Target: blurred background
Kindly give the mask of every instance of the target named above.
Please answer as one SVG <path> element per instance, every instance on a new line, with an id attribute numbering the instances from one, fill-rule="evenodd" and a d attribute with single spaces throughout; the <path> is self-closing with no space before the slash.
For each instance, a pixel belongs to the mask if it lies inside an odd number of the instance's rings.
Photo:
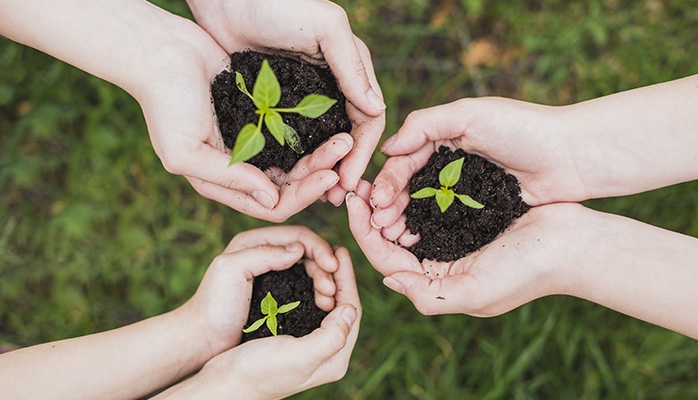
<path id="1" fill-rule="evenodd" d="M 124 91 L 43 54 L 0 38 L 0 347 L 15 348 L 114 328 L 176 308 L 193 294 L 208 264 L 237 232 L 268 225 L 198 196 L 184 178 L 167 174 L 152 149 L 138 104 Z M 424 317 L 406 299 L 385 288 L 356 245 L 348 229 L 345 209 L 319 202 L 288 222 L 309 225 L 333 244 L 348 246 L 353 256 L 364 309 L 361 334 L 345 379 L 293 397 L 299 399 L 644 399 L 698 398 L 698 342 L 576 298 L 554 296 L 534 301 L 500 317 L 482 319 L 459 315 Z M 393 134 L 410 111 L 470 96 L 498 95 L 551 105 L 562 105 L 698 73 L 698 2 L 694 0 L 559 0 L 495 1 L 473 0 L 341 0 L 355 32 L 372 50 L 376 71 L 389 109 L 384 139 Z M 587 202 L 590 207 L 627 216 L 685 234 L 698 236 L 698 181 L 637 195 Z M 191 18 L 183 0 L 152 1 L 174 13 Z M 371 181 L 385 159 L 377 153 L 365 176 Z"/>

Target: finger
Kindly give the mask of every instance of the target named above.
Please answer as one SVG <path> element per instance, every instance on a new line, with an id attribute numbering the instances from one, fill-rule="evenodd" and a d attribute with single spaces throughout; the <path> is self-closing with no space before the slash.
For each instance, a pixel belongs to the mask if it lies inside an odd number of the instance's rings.
<path id="1" fill-rule="evenodd" d="M 338 380 L 345 375 L 351 354 L 358 335 L 358 312 L 351 304 L 337 306 L 323 321 L 320 328 L 301 338 L 297 339 L 298 343 L 304 350 L 301 354 L 307 355 L 306 359 L 318 367 L 309 381 L 311 386 Z"/>
<path id="2" fill-rule="evenodd" d="M 396 222 L 389 226 L 384 227 L 381 229 L 381 233 L 385 239 L 394 242 L 400 238 L 402 234 L 406 231 L 405 220 L 406 222 L 406 215 L 401 215 Z"/>
<path id="3" fill-rule="evenodd" d="M 340 184 L 346 191 L 350 191 L 354 190 L 372 157 L 385 127 L 385 114 L 375 117 L 369 118 L 362 114 L 352 105 L 348 103 L 347 110 L 349 117 L 352 122 L 352 129 L 351 134 L 355 141 L 355 147 L 342 160 L 339 171 L 340 179 Z"/>
<path id="4" fill-rule="evenodd" d="M 303 246 L 289 246 L 261 245 L 249 248 L 233 253 L 223 253 L 215 258 L 214 263 L 218 265 L 223 265 L 227 268 L 242 268 L 245 279 L 250 280 L 257 276 L 273 270 L 277 271 L 285 269 L 295 264 L 303 255 Z"/>
<path id="5" fill-rule="evenodd" d="M 188 178 L 195 178 L 221 188 L 224 191 L 215 191 L 209 190 L 203 185 L 197 185 L 205 191 L 202 195 L 209 194 L 218 198 L 212 198 L 217 201 L 226 202 L 225 197 L 231 197 L 231 190 L 248 195 L 257 203 L 267 209 L 272 209 L 279 200 L 278 188 L 267 177 L 264 173 L 257 168 L 247 163 L 237 163 L 229 166 L 229 155 L 207 144 L 200 144 L 199 146 L 186 152 L 186 156 L 179 158 L 177 162 L 170 161 L 165 165 L 169 172 L 186 176 Z"/>
<path id="6" fill-rule="evenodd" d="M 447 141 L 462 137 L 465 133 L 470 122 L 467 118 L 462 117 L 465 111 L 461 108 L 462 102 L 455 101 L 451 103 L 411 112 L 396 134 L 390 138 L 380 147 L 380 151 L 389 156 L 401 155 L 413 153 L 423 146 L 430 142 Z"/>
<path id="7" fill-rule="evenodd" d="M 406 189 L 409 181 L 413 175 L 425 166 L 434 151 L 433 146 L 423 146 L 415 153 L 403 156 L 389 157 L 374 181 L 371 197 L 371 204 L 375 207 L 379 209 L 388 207 L 395 202 L 402 191 Z"/>
<path id="8" fill-rule="evenodd" d="M 341 7 L 328 2 L 328 7 L 317 14 L 315 20 L 316 32 L 319 46 L 328 64 L 335 75 L 342 91 L 350 102 L 367 115 L 376 116 L 381 114 L 385 109 L 385 105 L 379 94 L 381 90 L 377 87 L 372 87 L 367 70 L 367 65 L 372 65 L 368 50 L 359 39 L 353 35 L 347 15 Z"/>
<path id="9" fill-rule="evenodd" d="M 382 207 L 373 211 L 371 222 L 374 227 L 380 227 L 380 228 L 394 225 L 401 217 L 410 201 L 410 196 L 407 190 L 402 190 L 398 195 L 394 202 L 387 207 Z M 379 205 L 381 200 L 379 196 Z"/>
<path id="10" fill-rule="evenodd" d="M 409 248 L 416 244 L 420 239 L 420 235 L 418 234 L 412 234 L 409 230 L 405 230 L 399 237 L 397 240 L 400 245 L 406 248 Z"/>
<path id="11" fill-rule="evenodd" d="M 331 170 L 337 162 L 343 159 L 350 151 L 354 144 L 353 138 L 347 133 L 340 133 L 331 137 L 309 155 L 300 159 L 289 173 L 287 179 L 289 181 L 297 181 L 302 179 L 315 172 L 323 170 Z"/>
<path id="12" fill-rule="evenodd" d="M 358 318 L 359 320 L 362 312 L 357 284 L 356 283 L 355 274 L 349 252 L 346 248 L 340 247 L 335 252 L 336 256 L 339 261 L 340 265 L 334 276 L 336 288 L 336 293 L 335 295 L 337 303 L 342 304 L 350 304 L 358 311 Z"/>
<path id="13" fill-rule="evenodd" d="M 338 184 L 333 187 L 326 193 L 327 199 L 332 204 L 337 207 L 341 206 L 343 202 L 347 192 L 342 186 Z"/>
<path id="14" fill-rule="evenodd" d="M 303 245 L 304 253 L 305 258 L 313 260 L 316 262 L 320 269 L 328 273 L 334 273 L 340 265 L 330 244 L 317 234 L 305 226 L 293 225 L 286 226 L 272 226 L 246 231 L 235 236 L 226 247 L 225 252 L 235 252 L 247 248 L 267 244 L 285 246 L 297 242 Z"/>
<path id="15" fill-rule="evenodd" d="M 347 195 L 346 204 L 348 212 L 350 229 L 357 243 L 373 266 L 376 270 L 385 276 L 390 275 L 398 271 L 421 271 L 421 265 L 417 259 L 409 252 L 384 239 L 379 230 L 372 227 L 370 223 L 371 211 L 370 206 L 360 197 L 351 193 Z"/>
<path id="16" fill-rule="evenodd" d="M 313 281 L 315 304 L 321 309 L 325 311 L 331 311 L 335 305 L 334 297 L 336 290 L 336 288 L 332 274 L 326 272 L 319 268 L 316 262 L 307 258 L 304 262 L 306 273 L 310 276 Z"/>
<path id="17" fill-rule="evenodd" d="M 333 170 L 321 170 L 313 173 L 299 181 L 291 181 L 283 184 L 279 192 L 280 196 L 279 202 L 273 210 L 267 211 L 267 220 L 278 223 L 283 222 L 291 216 L 306 208 L 311 204 L 319 199 L 331 188 L 336 185 L 339 179 L 338 175 Z"/>

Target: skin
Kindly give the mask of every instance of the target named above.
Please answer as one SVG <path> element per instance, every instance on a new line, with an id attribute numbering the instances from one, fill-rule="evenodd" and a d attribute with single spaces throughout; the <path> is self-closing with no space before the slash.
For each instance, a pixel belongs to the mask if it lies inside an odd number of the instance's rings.
<path id="1" fill-rule="evenodd" d="M 223 353 L 209 361 L 196 376 L 160 394 L 156 399 L 186 399 L 195 398 L 218 399 L 280 399 L 316 386 L 341 379 L 346 373 L 352 350 L 358 337 L 361 308 L 350 258 L 347 249 L 341 248 L 335 252 L 339 265 L 334 277 L 337 288 L 335 299 L 339 305 L 326 317 L 321 326 L 310 334 L 301 338 L 282 336 L 251 341 Z"/>
<path id="2" fill-rule="evenodd" d="M 324 2 L 306 2 L 301 8 L 284 3 L 275 8 L 267 5 L 247 8 L 249 15 L 233 14 L 205 14 L 199 2 L 190 2 L 197 16 L 206 21 L 205 15 L 215 15 L 227 30 L 218 32 L 235 38 L 225 49 L 204 29 L 190 21 L 167 12 L 143 0 L 107 1 L 61 0 L 49 4 L 36 0 L 1 0 L 0 34 L 18 42 L 42 51 L 123 88 L 137 100 L 142 108 L 153 147 L 168 172 L 184 176 L 200 194 L 246 214 L 269 221 L 282 222 L 318 199 L 326 197 L 335 202 L 356 185 L 381 135 L 384 125 L 383 105 L 366 46 L 353 36 L 340 8 Z M 316 57 L 323 55 L 340 79 L 340 86 L 348 92 L 348 111 L 354 127 L 351 133 L 340 133 L 300 163 L 288 174 L 272 180 L 255 167 L 245 163 L 228 166 L 230 151 L 223 145 L 211 103 L 210 86 L 214 76 L 229 66 L 229 52 L 250 48 L 288 48 L 298 46 Z M 299 27 L 273 23 L 279 14 L 288 15 L 288 8 L 300 13 L 307 12 L 317 17 L 299 20 Z M 239 32 L 260 32 L 238 22 L 234 18 L 269 27 L 269 34 L 252 42 Z M 314 23 L 329 7 L 334 18 L 312 29 L 325 29 L 319 33 L 303 27 Z M 347 160 L 338 172 L 333 167 L 343 157 Z M 286 28 L 292 28 L 308 35 L 291 35 Z M 41 27 L 31 31 L 27 26 Z M 217 8 L 205 8 L 217 12 Z"/>
<path id="3" fill-rule="evenodd" d="M 171 384 L 203 368 L 199 374 L 169 389 L 174 393 L 186 386 L 196 398 L 210 398 L 210 392 L 234 389 L 239 393 L 249 392 L 253 398 L 277 398 L 271 393 L 288 395 L 307 388 L 341 378 L 344 374 L 358 333 L 361 309 L 348 250 L 341 248 L 334 252 L 324 240 L 304 227 L 284 226 L 253 230 L 235 237 L 222 254 L 212 261 L 195 295 L 180 307 L 168 313 L 110 331 L 28 347 L 0 355 L 0 381 L 4 382 L 3 394 L 9 398 L 73 399 L 139 398 Z M 320 296 L 330 298 L 333 310 L 323 322 L 323 327 L 301 339 L 280 336 L 247 343 L 237 349 L 249 310 L 253 278 L 271 270 L 282 270 L 295 264 L 301 257 L 314 261 L 306 270 L 314 280 L 316 288 L 323 288 Z M 269 350 L 282 347 L 295 373 L 285 375 L 285 369 L 274 370 L 275 375 L 285 377 L 270 385 L 262 371 L 272 368 L 263 363 Z M 235 379 L 250 379 L 251 387 L 234 384 Z M 206 386 L 191 386 L 197 382 L 205 382 Z M 258 391 L 257 386 L 264 386 L 266 391 Z M 222 376 L 220 368 L 229 375 Z"/>
<path id="4" fill-rule="evenodd" d="M 369 51 L 365 44 L 353 34 L 346 13 L 340 6 L 325 0 L 297 0 L 292 5 L 282 0 L 186 0 L 198 23 L 229 53 L 246 49 L 283 51 L 298 53 L 308 61 L 329 66 L 337 78 L 339 86 L 347 98 L 347 112 L 354 128 L 350 133 L 353 140 L 349 153 L 343 156 L 341 165 L 338 170 L 339 184 L 328 190 L 327 197 L 335 206 L 341 204 L 347 191 L 354 190 L 370 159 L 385 127 L 385 109 L 380 88 L 376 79 Z"/>
<path id="5" fill-rule="evenodd" d="M 596 212 L 575 203 L 586 199 L 631 194 L 698 178 L 695 162 L 698 157 L 698 116 L 693 109 L 698 99 L 698 75 L 562 107 L 552 107 L 499 98 L 466 99 L 412 113 L 398 132 L 380 148 L 389 158 L 372 185 L 363 181 L 347 202 L 351 232 L 373 266 L 386 277 L 383 283 L 411 299 L 417 309 L 424 314 L 461 313 L 478 316 L 499 315 L 539 297 L 560 293 L 582 298 L 698 339 L 698 295 L 694 288 L 698 285 L 698 240 L 618 216 Z M 405 249 L 420 239 L 405 229 L 403 211 L 408 201 L 407 182 L 441 144 L 484 156 L 520 179 L 523 199 L 534 207 L 495 241 L 465 258 L 449 263 L 421 262 Z"/>

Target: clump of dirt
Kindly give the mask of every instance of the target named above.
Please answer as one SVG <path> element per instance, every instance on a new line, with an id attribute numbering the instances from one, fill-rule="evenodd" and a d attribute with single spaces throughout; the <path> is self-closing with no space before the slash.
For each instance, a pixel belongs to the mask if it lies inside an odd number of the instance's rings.
<path id="1" fill-rule="evenodd" d="M 290 312 L 277 315 L 277 335 L 290 335 L 296 337 L 302 337 L 320 327 L 322 320 L 329 314 L 315 305 L 313 279 L 308 276 L 302 263 L 298 263 L 288 269 L 279 271 L 270 271 L 254 278 L 250 310 L 245 328 L 249 326 L 254 322 L 263 317 L 260 306 L 262 300 L 269 291 L 280 306 L 300 300 L 300 305 Z M 265 324 L 254 332 L 243 333 L 242 342 L 258 338 L 273 336 Z"/>
<path id="2" fill-rule="evenodd" d="M 346 99 L 339 88 L 335 77 L 329 68 L 308 63 L 302 60 L 276 54 L 268 54 L 252 51 L 236 52 L 231 55 L 231 72 L 226 70 L 217 75 L 211 87 L 214 107 L 225 146 L 232 149 L 238 134 L 242 127 L 249 123 L 256 124 L 259 119 L 255 106 L 250 98 L 237 89 L 235 82 L 235 71 L 241 72 L 248 89 L 252 91 L 263 60 L 267 59 L 281 86 L 281 98 L 276 108 L 290 108 L 296 106 L 307 94 L 321 94 L 338 101 L 326 113 L 315 119 L 307 118 L 295 113 L 281 113 L 284 122 L 295 129 L 299 134 L 304 152 L 300 155 L 287 146 L 281 146 L 264 126 L 263 131 L 266 141 L 265 147 L 259 154 L 247 161 L 263 171 L 271 167 L 278 167 L 288 173 L 300 158 L 311 153 L 330 137 L 341 132 L 350 132 L 352 127 L 345 108 Z"/>
<path id="3" fill-rule="evenodd" d="M 522 199 L 520 186 L 516 177 L 507 173 L 500 167 L 480 156 L 464 152 L 461 148 L 453 151 L 442 145 L 430 158 L 427 164 L 411 178 L 408 187 L 409 192 L 413 193 L 425 187 L 440 188 L 439 173 L 449 162 L 465 157 L 459 182 L 452 187 L 455 193 L 468 195 L 485 206 L 481 209 L 476 209 L 466 206 L 456 199 L 446 212 L 442 213 L 433 197 L 421 199 L 411 199 L 405 210 L 407 227 L 412 234 L 420 234 L 420 241 L 408 249 L 420 260 L 424 259 L 447 262 L 459 259 L 491 242 L 517 219 L 531 208 Z"/>

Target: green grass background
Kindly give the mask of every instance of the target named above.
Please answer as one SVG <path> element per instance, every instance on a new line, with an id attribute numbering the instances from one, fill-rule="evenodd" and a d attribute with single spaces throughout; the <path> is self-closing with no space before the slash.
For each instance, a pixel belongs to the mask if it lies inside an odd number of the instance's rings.
<path id="1" fill-rule="evenodd" d="M 236 233 L 266 224 L 198 196 L 183 178 L 167 174 L 152 149 L 138 104 L 122 90 L 40 53 L 0 38 L 0 344 L 23 346 L 110 329 L 173 309 L 191 296 L 210 261 Z M 351 248 L 364 308 L 361 334 L 345 379 L 293 397 L 300 399 L 638 399 L 698 398 L 698 342 L 579 299 L 557 296 L 540 299 L 496 318 L 481 319 L 460 315 L 424 317 L 407 300 L 382 286 L 380 277 L 366 261 L 348 231 L 345 209 L 318 202 L 290 221 L 307 224 L 332 243 Z M 632 88 L 698 73 L 698 2 L 670 0 L 562 0 L 516 1 L 452 0 L 342 0 L 354 30 L 369 45 L 388 107 L 386 137 L 394 133 L 410 111 L 473 95 L 502 95 L 550 105 L 568 104 Z M 637 195 L 589 202 L 591 207 L 621 214 L 693 236 L 698 236 L 698 181 Z M 177 14 L 189 16 L 183 0 L 162 0 L 154 2 Z M 374 177 L 384 159 L 377 153 L 365 176 Z M 469 68 L 466 59 L 480 60 Z"/>

